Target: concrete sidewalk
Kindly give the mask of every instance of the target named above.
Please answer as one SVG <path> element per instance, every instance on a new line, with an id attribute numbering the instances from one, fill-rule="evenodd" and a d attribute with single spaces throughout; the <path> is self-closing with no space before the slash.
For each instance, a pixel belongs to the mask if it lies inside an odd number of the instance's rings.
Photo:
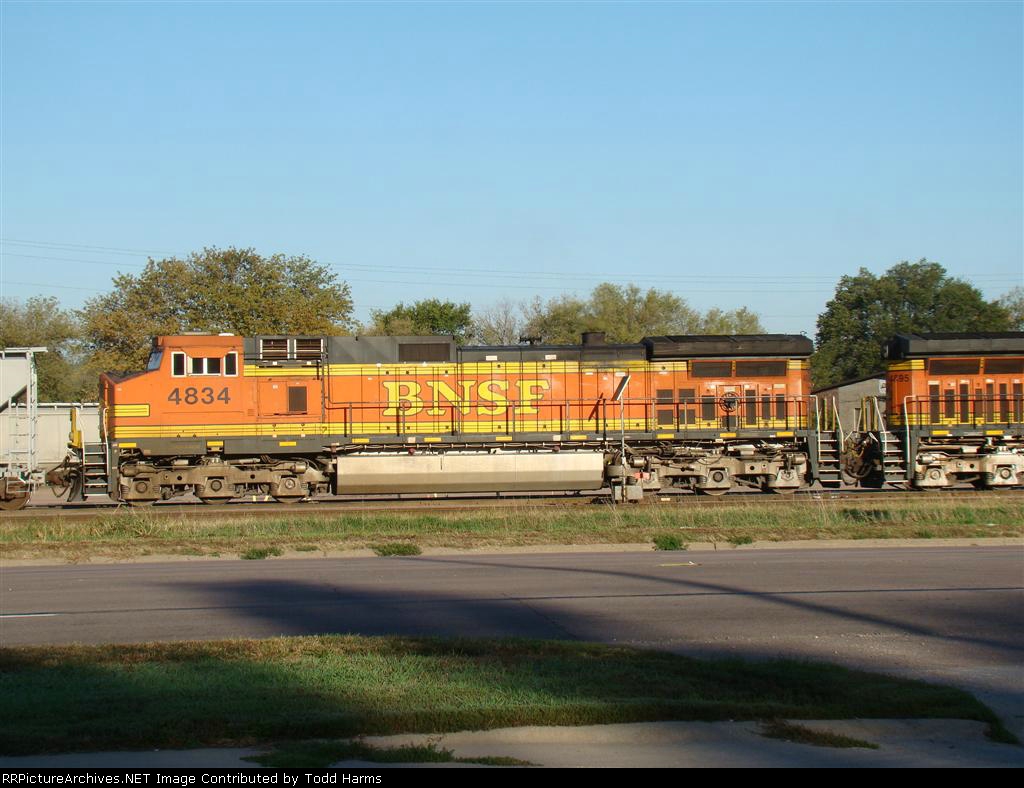
<path id="1" fill-rule="evenodd" d="M 1024 767 L 1024 747 L 996 743 L 985 738 L 983 723 L 953 720 L 855 720 L 847 721 L 796 721 L 804 727 L 841 734 L 878 745 L 879 749 L 821 747 L 763 738 L 758 722 L 669 722 L 571 727 L 528 727 L 445 734 L 416 734 L 365 738 L 366 743 L 379 748 L 432 744 L 459 757 L 511 757 L 545 767 L 624 767 L 628 768 L 731 767 Z M 259 768 L 243 758 L 262 752 L 257 747 L 179 751 L 108 752 L 0 758 L 0 770 L 41 767 L 200 768 Z M 411 768 L 419 764 L 381 764 L 351 761 L 334 764 L 339 768 Z M 433 768 L 447 764 L 424 764 Z"/>

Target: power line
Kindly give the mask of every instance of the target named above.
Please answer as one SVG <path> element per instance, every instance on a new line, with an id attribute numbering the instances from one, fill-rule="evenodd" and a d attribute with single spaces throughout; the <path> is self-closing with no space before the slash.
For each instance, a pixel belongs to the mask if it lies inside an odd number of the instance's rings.
<path id="1" fill-rule="evenodd" d="M 441 266 L 352 263 L 340 263 L 328 261 L 316 261 L 323 265 L 338 269 L 341 274 L 347 269 L 387 272 L 399 272 L 426 273 L 439 272 L 486 276 L 490 279 L 499 278 L 519 278 L 523 276 L 539 277 L 545 279 L 577 281 L 584 279 L 611 281 L 635 281 L 617 274 L 587 273 L 562 273 L 555 271 L 511 270 L 507 273 L 493 268 L 476 268 Z M 34 248 L 52 248 L 58 250 L 96 250 L 96 253 L 106 252 L 129 255 L 160 254 L 183 257 L 189 256 L 164 251 L 133 249 L 119 247 L 1 238 L 0 242 L 19 245 L 28 245 Z M 832 283 L 838 280 L 833 276 L 729 273 L 729 281 L 743 280 L 752 283 L 777 283 L 781 281 L 803 283 Z M 720 281 L 722 277 L 716 274 L 689 274 L 656 274 L 657 281 Z M 1018 282 L 1021 278 L 1001 273 L 971 274 L 971 280 L 991 280 L 997 282 Z M 71 258 L 49 258 L 40 256 L 39 259 L 47 259 L 100 264 L 117 265 L 112 263 Z M 8 252 L 11 256 L 19 255 L 30 259 L 34 256 L 18 252 Z M 396 282 L 400 284 L 423 284 L 418 282 Z M 132 267 L 145 267 L 139 263 Z"/>

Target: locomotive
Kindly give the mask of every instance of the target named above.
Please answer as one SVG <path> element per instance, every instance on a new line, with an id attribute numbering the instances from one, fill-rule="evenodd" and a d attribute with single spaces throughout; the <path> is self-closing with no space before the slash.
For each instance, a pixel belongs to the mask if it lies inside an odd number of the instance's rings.
<path id="1" fill-rule="evenodd" d="M 922 489 L 969 483 L 981 489 L 1024 485 L 1024 333 L 899 335 L 887 346 L 887 398 L 866 400 L 854 430 L 845 432 L 830 404 L 809 393 L 810 340 L 802 335 L 654 336 L 633 344 L 608 344 L 598 332 L 587 332 L 578 345 L 457 346 L 453 337 L 255 336 L 193 333 L 155 338 L 147 370 L 129 375 L 103 374 L 100 380 L 100 441 L 87 442 L 73 422 L 68 458 L 46 474 L 46 481 L 73 501 L 99 495 L 137 506 L 189 493 L 208 503 L 243 498 L 295 503 L 322 493 L 340 495 L 607 491 L 613 501 L 638 502 L 647 495 L 683 491 L 715 496 L 739 488 L 786 494 L 815 483 L 833 489 L 850 480 L 862 487 L 905 486 Z M 0 490 L 0 506 L 9 510 L 27 504 L 30 486 L 15 479 Z"/>
<path id="2" fill-rule="evenodd" d="M 209 502 L 265 495 L 287 504 L 321 493 L 341 494 L 590 491 L 608 488 L 616 501 L 638 501 L 648 492 L 674 488 L 715 495 L 741 485 L 779 493 L 795 491 L 817 475 L 808 374 L 809 338 L 786 335 L 649 337 L 636 344 L 607 344 L 602 334 L 589 332 L 578 345 L 457 346 L 452 337 L 255 336 L 192 334 L 157 337 L 145 372 L 100 376 L 101 442 L 88 444 L 73 430 L 70 458 L 46 475 L 51 486 L 67 488 L 72 501 L 100 493 L 129 504 L 145 504 L 187 493 Z"/>
<path id="3" fill-rule="evenodd" d="M 988 333 L 899 334 L 885 347 L 887 396 L 884 406 L 876 397 L 865 402 L 857 429 L 844 439 L 844 471 L 861 486 L 879 488 L 888 485 L 910 486 L 915 489 L 937 489 L 968 483 L 979 489 L 1007 489 L 1024 483 L 1024 332 Z"/>

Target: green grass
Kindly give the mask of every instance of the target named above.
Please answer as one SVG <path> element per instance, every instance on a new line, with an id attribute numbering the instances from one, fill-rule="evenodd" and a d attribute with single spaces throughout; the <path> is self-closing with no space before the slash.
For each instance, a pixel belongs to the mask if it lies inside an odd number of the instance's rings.
<path id="1" fill-rule="evenodd" d="M 654 536 L 653 542 L 655 550 L 674 551 L 686 550 L 688 545 L 681 540 L 679 536 L 672 534 L 661 534 Z"/>
<path id="2" fill-rule="evenodd" d="M 985 721 L 994 737 L 1012 737 L 989 709 L 962 690 L 820 664 L 791 661 L 746 662 L 736 659 L 699 660 L 661 652 L 572 642 L 324 636 L 257 640 L 94 646 L 0 648 L 0 695 L 5 701 L 0 722 L 0 750 L 9 755 L 45 752 L 221 746 L 419 732 L 425 733 L 531 725 L 575 725 L 666 720 L 738 720 L 882 718 L 953 718 Z"/>
<path id="3" fill-rule="evenodd" d="M 705 542 L 741 544 L 750 541 L 889 538 L 1020 537 L 1024 532 L 1024 499 L 970 493 L 942 501 L 908 496 L 902 501 L 858 505 L 856 501 L 800 498 L 777 506 L 753 501 L 739 505 L 696 505 L 692 499 L 641 507 L 615 506 L 516 506 L 464 512 L 434 512 L 419 510 L 384 513 L 291 512 L 271 515 L 197 516 L 190 512 L 161 513 L 158 509 L 114 511 L 89 520 L 10 518 L 0 530 L 0 557 L 7 559 L 52 557 L 72 561 L 98 557 L 122 558 L 144 555 L 204 553 L 238 554 L 255 549 L 344 551 L 398 542 L 421 547 L 476 547 L 550 544 L 653 543 L 656 537 L 675 536 L 685 544 Z"/>
<path id="4" fill-rule="evenodd" d="M 240 558 L 248 560 L 262 560 L 272 556 L 279 556 L 283 554 L 281 549 L 277 547 L 269 547 L 267 548 L 251 548 L 241 553 Z"/>
<path id="5" fill-rule="evenodd" d="M 421 548 L 415 544 L 399 542 L 380 543 L 371 547 L 378 556 L 411 556 L 420 555 L 422 552 Z"/>
<path id="6" fill-rule="evenodd" d="M 771 738 L 823 747 L 844 748 L 856 748 L 879 749 L 877 744 L 832 732 L 815 730 L 808 727 L 781 720 L 774 720 L 763 723 L 760 735 Z"/>

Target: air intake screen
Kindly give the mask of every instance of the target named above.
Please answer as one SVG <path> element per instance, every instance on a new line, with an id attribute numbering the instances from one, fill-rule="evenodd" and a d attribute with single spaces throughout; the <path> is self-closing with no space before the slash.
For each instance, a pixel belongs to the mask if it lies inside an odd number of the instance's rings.
<path id="1" fill-rule="evenodd" d="M 448 343 L 408 343 L 399 345 L 399 362 L 408 362 L 439 361 L 446 362 L 450 360 L 450 347 Z"/>

